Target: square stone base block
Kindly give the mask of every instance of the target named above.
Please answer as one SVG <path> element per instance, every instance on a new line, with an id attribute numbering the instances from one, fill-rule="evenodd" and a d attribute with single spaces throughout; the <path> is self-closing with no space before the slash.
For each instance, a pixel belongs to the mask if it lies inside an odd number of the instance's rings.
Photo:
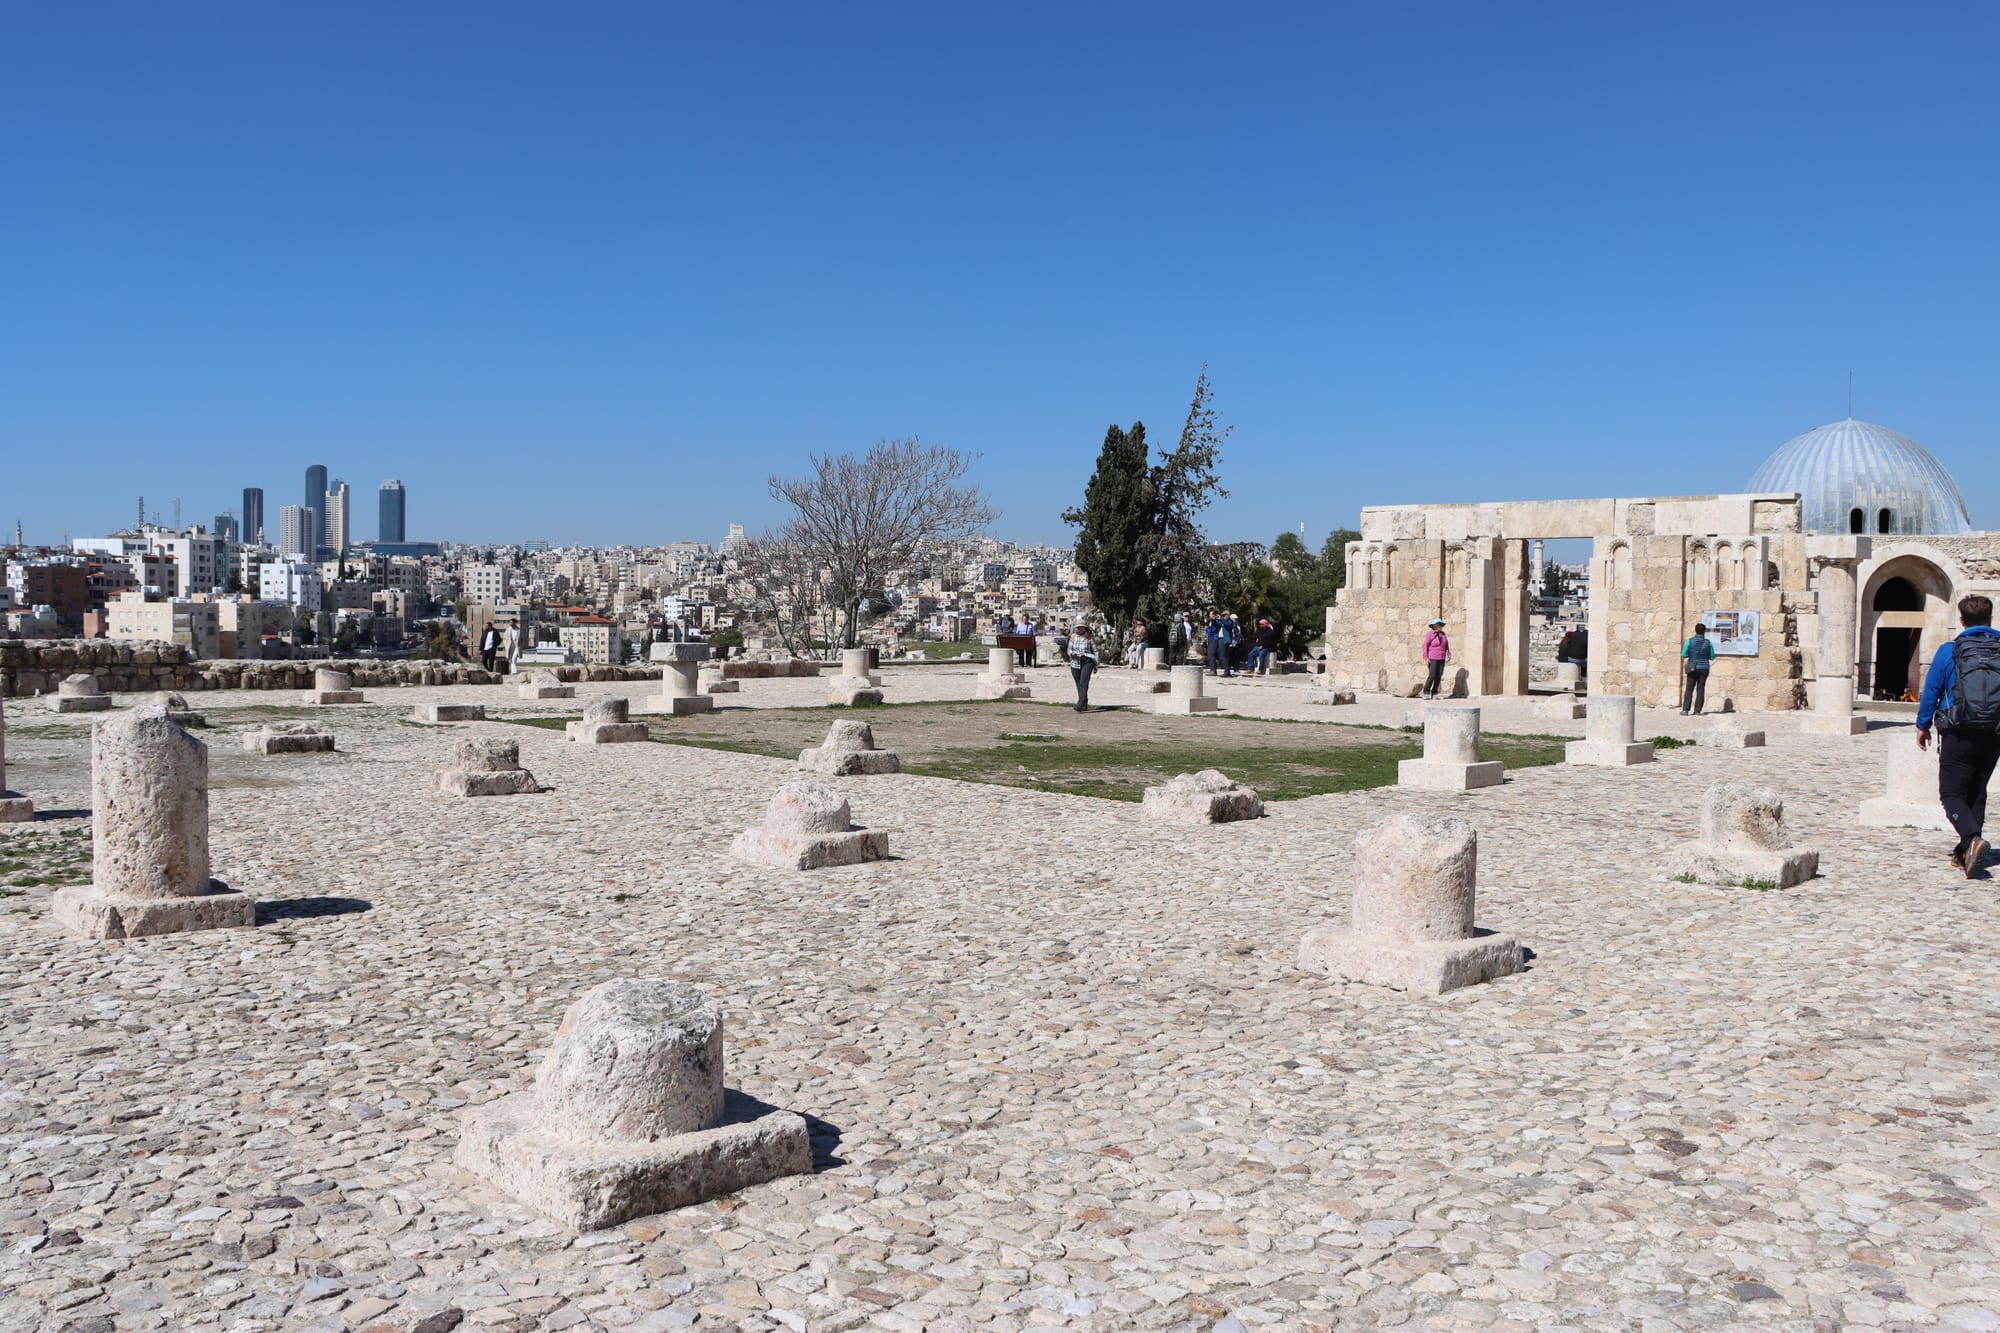
<path id="1" fill-rule="evenodd" d="M 1219 698 L 1212 696 L 1176 696 L 1169 694 L 1155 700 L 1153 711 L 1158 714 L 1171 715 L 1188 715 L 1219 710 Z"/>
<path id="2" fill-rule="evenodd" d="M 1133 693 L 1146 696 L 1171 694 L 1171 684 L 1168 679 L 1151 680 L 1141 679 L 1132 684 Z"/>
<path id="3" fill-rule="evenodd" d="M 518 687 L 519 697 L 525 700 L 548 700 L 573 699 L 575 695 L 574 687 L 568 686 L 525 685 Z"/>
<path id="4" fill-rule="evenodd" d="M 97 939 L 124 939 L 210 929 L 255 926 L 256 901 L 212 879 L 208 893 L 193 896 L 159 899 L 137 898 L 99 891 L 94 885 L 58 889 L 53 896 L 53 914 L 57 924 L 74 933 Z"/>
<path id="5" fill-rule="evenodd" d="M 1652 762 L 1655 757 L 1654 746 L 1649 742 L 1618 744 L 1585 740 L 1567 743 L 1565 747 L 1565 764 L 1577 765 L 1623 767 Z"/>
<path id="6" fill-rule="evenodd" d="M 1355 692 L 1349 689 L 1327 688 L 1314 686 L 1306 689 L 1304 693 L 1304 702 L 1310 705 L 1325 705 L 1334 706 L 1355 704 L 1356 700 Z"/>
<path id="7" fill-rule="evenodd" d="M 109 710 L 113 705 L 113 699 L 108 695 L 96 695 L 92 696 L 56 696 L 52 701 L 54 710 L 58 713 L 74 713 Z"/>
<path id="8" fill-rule="evenodd" d="M 443 794 L 467 797 L 539 793 L 541 789 L 533 775 L 525 770 L 494 772 L 461 772 L 446 770 L 438 774 L 438 788 Z"/>
<path id="9" fill-rule="evenodd" d="M 1521 947 L 1513 936 L 1485 933 L 1466 940 L 1443 942 L 1408 942 L 1361 934 L 1348 928 L 1322 927 L 1308 931 L 1301 942 L 1299 960 L 1301 968 L 1336 979 L 1430 995 L 1434 995 L 1519 972 L 1524 962 Z"/>
<path id="10" fill-rule="evenodd" d="M 1766 733 L 1761 730 L 1715 730 L 1711 729 L 1695 733 L 1695 741 L 1702 746 L 1731 749 L 1736 748 L 1761 748 L 1766 746 Z"/>
<path id="11" fill-rule="evenodd" d="M 713 1127 L 644 1144 L 600 1143 L 580 1144 L 556 1140 L 542 1132 L 540 1102 L 533 1092 L 518 1093 L 465 1113 L 455 1164 L 563 1225 L 580 1232 L 604 1229 L 634 1218 L 681 1208 L 783 1177 L 811 1173 L 813 1162 L 808 1126 L 800 1115 L 774 1108 L 734 1091 L 726 1091 L 721 1121 Z"/>
<path id="12" fill-rule="evenodd" d="M 1818 855 L 1816 851 L 1792 848 L 1769 851 L 1741 851 L 1712 849 L 1696 841 L 1677 845 L 1669 856 L 1668 873 L 1672 879 L 1692 875 L 1695 882 L 1720 887 L 1743 887 L 1748 880 L 1784 889 L 1811 879 L 1817 872 Z"/>
<path id="13" fill-rule="evenodd" d="M 1868 719 L 1863 715 L 1857 714 L 1849 716 L 1826 716 L 1808 713 L 1801 718 L 1800 731 L 1805 734 L 1836 736 L 1847 736 L 1864 735 L 1868 730 Z"/>
<path id="14" fill-rule="evenodd" d="M 425 704 L 416 706 L 410 719 L 416 722 L 434 724 L 485 720 L 485 711 L 483 705 L 471 704 Z"/>
<path id="15" fill-rule="evenodd" d="M 566 724 L 566 736 L 572 741 L 587 744 L 601 744 L 641 742 L 650 740 L 650 730 L 644 722 L 608 723 L 592 724 L 581 721 L 573 721 Z"/>
<path id="16" fill-rule="evenodd" d="M 888 855 L 888 835 L 886 831 L 862 830 L 816 835 L 789 835 L 773 833 L 761 827 L 753 827 L 738 834 L 731 846 L 731 854 L 738 859 L 754 863 L 801 870 L 856 864 L 882 859 Z"/>
<path id="17" fill-rule="evenodd" d="M 358 704 L 365 702 L 363 694 L 360 690 L 348 690 L 344 691 L 318 691 L 309 693 L 309 702 L 316 705 L 335 705 Z"/>
<path id="18" fill-rule="evenodd" d="M 811 748 L 801 752 L 797 767 L 802 771 L 829 776 L 855 776 L 892 774 L 900 771 L 899 757 L 893 752 L 884 750 L 864 751 L 832 751 L 822 748 Z"/>
<path id="19" fill-rule="evenodd" d="M 1398 767 L 1398 786 L 1455 791 L 1472 790 L 1501 784 L 1504 779 L 1504 764 L 1498 760 L 1466 764 L 1437 762 L 1419 758 L 1400 761 Z"/>
<path id="20" fill-rule="evenodd" d="M 0 824 L 23 822 L 31 822 L 34 818 L 34 805 L 32 799 L 12 793 L 0 793 Z"/>
<path id="21" fill-rule="evenodd" d="M 1581 720 L 1587 716 L 1587 703 L 1572 697 L 1558 697 L 1540 701 L 1533 708 L 1538 717 L 1555 720 Z"/>
<path id="22" fill-rule="evenodd" d="M 1865 827 L 1902 827 L 1952 832 L 1952 828 L 1940 805 L 1934 803 L 1920 805 L 1900 802 L 1887 798 L 1871 798 L 1861 803 L 1858 822 Z"/>
<path id="23" fill-rule="evenodd" d="M 332 752 L 335 747 L 335 737 L 331 735 L 264 735 L 250 734 L 243 738 L 245 751 L 267 755 L 299 753 Z"/>
<path id="24" fill-rule="evenodd" d="M 975 684 L 974 698 L 981 700 L 1025 699 L 1033 697 L 1031 687 L 1025 684 L 1010 684 L 1003 682 L 990 682 L 982 680 Z"/>
<path id="25" fill-rule="evenodd" d="M 672 696 L 660 695 L 653 700 L 650 711 L 679 716 L 712 711 L 715 707 L 714 698 L 704 695 Z"/>
<path id="26" fill-rule="evenodd" d="M 879 705 L 883 702 L 884 697 L 881 689 L 867 688 L 837 689 L 829 695 L 829 704 L 836 706 Z"/>
<path id="27" fill-rule="evenodd" d="M 741 689 L 741 681 L 727 678 L 704 682 L 700 687 L 704 693 L 711 694 L 738 693 Z"/>

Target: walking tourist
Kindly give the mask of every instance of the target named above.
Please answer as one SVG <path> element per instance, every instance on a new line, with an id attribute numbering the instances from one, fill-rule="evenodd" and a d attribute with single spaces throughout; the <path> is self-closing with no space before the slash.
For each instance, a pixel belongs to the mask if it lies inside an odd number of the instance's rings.
<path id="1" fill-rule="evenodd" d="M 493 668 L 500 641 L 499 630 L 494 624 L 488 623 L 481 636 L 479 652 L 482 668 L 490 672 Z"/>
<path id="2" fill-rule="evenodd" d="M 1184 663 L 1193 652 L 1201 637 L 1192 619 L 1193 611 L 1183 611 L 1174 630 L 1175 641 L 1171 646 L 1178 650 L 1178 660 Z"/>
<path id="3" fill-rule="evenodd" d="M 1422 656 L 1426 664 L 1426 677 L 1421 697 L 1427 700 L 1439 699 L 1445 665 L 1451 660 L 1451 648 L 1445 629 L 1445 621 L 1441 618 L 1434 618 L 1430 623 L 1422 645 Z"/>
<path id="4" fill-rule="evenodd" d="M 1969 878 L 1977 873 L 1989 845 L 1983 836 L 1987 788 L 2000 757 L 2000 633 L 1992 628 L 1993 600 L 1977 594 L 1965 597 L 1958 603 L 1963 632 L 1936 654 L 1927 675 L 1919 705 L 1917 738 L 1920 748 L 1929 749 L 1933 725 L 1938 730 L 1939 789 L 1943 810 L 1959 838 L 1950 860 Z"/>
<path id="5" fill-rule="evenodd" d="M 1067 642 L 1066 652 L 1077 691 L 1076 712 L 1088 711 L 1088 698 L 1091 676 L 1099 664 L 1091 629 L 1087 624 L 1079 622 L 1072 631 Z"/>
<path id="6" fill-rule="evenodd" d="M 1693 715 L 1701 715 L 1704 707 L 1706 684 L 1715 653 L 1714 644 L 1707 637 L 1707 626 L 1697 622 L 1693 636 L 1684 643 L 1681 656 L 1685 663 L 1685 673 L 1681 712 L 1683 716 L 1689 715 L 1691 705 Z"/>
<path id="7" fill-rule="evenodd" d="M 1134 624 L 1126 654 L 1127 666 L 1134 669 L 1140 668 L 1143 664 L 1143 655 L 1147 644 L 1148 628 L 1145 620 L 1137 620 Z"/>

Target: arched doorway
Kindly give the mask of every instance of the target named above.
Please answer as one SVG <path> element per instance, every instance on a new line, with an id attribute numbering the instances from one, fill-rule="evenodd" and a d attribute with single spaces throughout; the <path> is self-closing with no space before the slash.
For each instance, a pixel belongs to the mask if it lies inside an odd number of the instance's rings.
<path id="1" fill-rule="evenodd" d="M 1924 619 L 1924 601 L 1922 593 L 1905 577 L 1892 577 L 1883 581 L 1874 594 L 1870 608 L 1877 613 L 1874 640 L 1874 698 L 1897 700 L 1913 697 L 1921 683 L 1915 679 Z"/>
<path id="2" fill-rule="evenodd" d="M 1922 556 L 1905 554 L 1888 559 L 1869 572 L 1861 593 L 1860 622 L 1861 678 L 1857 683 L 1869 698 L 1891 701 L 1914 700 L 1920 692 L 1929 657 L 1952 634 L 1952 580 L 1941 567 Z"/>

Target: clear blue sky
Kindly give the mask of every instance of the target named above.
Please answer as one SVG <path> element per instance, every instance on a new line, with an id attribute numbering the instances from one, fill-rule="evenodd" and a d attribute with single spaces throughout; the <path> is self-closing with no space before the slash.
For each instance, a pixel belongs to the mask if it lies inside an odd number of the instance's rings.
<path id="1" fill-rule="evenodd" d="M 136 500 L 203 519 L 262 484 L 272 523 L 318 461 L 357 490 L 356 537 L 374 537 L 374 489 L 392 475 L 409 486 L 412 538 L 658 542 L 773 521 L 765 474 L 906 433 L 980 452 L 1004 536 L 1055 542 L 1112 420 L 1172 441 L 1204 360 L 1234 433 L 1211 531 L 1226 540 L 1350 524 L 1362 503 L 1733 490 L 1789 436 L 1844 415 L 1847 370 L 1857 372 L 1856 414 L 1918 438 L 1953 468 L 1979 526 L 2000 528 L 2000 88 L 1995 5 L 1862 5 L 496 4 L 12 4 L 0 45 L 0 521 L 44 542 L 128 522 Z"/>

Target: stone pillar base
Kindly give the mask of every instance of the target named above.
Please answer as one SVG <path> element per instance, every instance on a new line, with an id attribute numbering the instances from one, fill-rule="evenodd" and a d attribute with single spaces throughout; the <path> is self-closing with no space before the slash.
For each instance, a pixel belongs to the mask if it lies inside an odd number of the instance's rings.
<path id="1" fill-rule="evenodd" d="M 420 723 L 435 724 L 486 720 L 483 705 L 467 704 L 423 704 L 415 707 L 410 720 Z"/>
<path id="2" fill-rule="evenodd" d="M 600 744 L 642 742 L 650 739 L 650 730 L 644 722 L 608 723 L 593 723 L 582 721 L 573 721 L 566 724 L 565 730 L 569 741 L 587 744 Z"/>
<path id="3" fill-rule="evenodd" d="M 1880 797 L 1864 800 L 1860 805 L 1858 822 L 1863 826 L 1888 828 L 1903 827 L 1949 832 L 1954 831 L 1939 804 L 1918 805 L 1900 802 L 1887 798 Z"/>
<path id="4" fill-rule="evenodd" d="M 847 832 L 803 835 L 775 833 L 759 826 L 740 832 L 732 843 L 731 854 L 739 860 L 789 869 L 808 870 L 832 866 L 851 865 L 885 858 L 888 854 L 888 833 L 880 830 L 851 830 Z"/>
<path id="5" fill-rule="evenodd" d="M 1699 745 L 1718 748 L 1760 748 L 1766 745 L 1766 734 L 1761 730 L 1750 730 L 1716 727 L 1697 732 L 1694 738 Z"/>
<path id="6" fill-rule="evenodd" d="M 1801 719 L 1800 731 L 1805 734 L 1840 736 L 1865 735 L 1868 730 L 1868 720 L 1865 715 L 1856 714 L 1844 716 L 1832 715 L 1808 714 Z"/>
<path id="7" fill-rule="evenodd" d="M 1299 962 L 1303 969 L 1339 980 L 1396 989 L 1419 994 L 1435 995 L 1522 971 L 1522 949 L 1514 936 L 1483 933 L 1466 940 L 1433 942 L 1398 941 L 1339 927 L 1319 927 L 1307 932 L 1300 945 Z"/>
<path id="8" fill-rule="evenodd" d="M 862 751 L 837 751 L 817 747 L 801 751 L 797 767 L 803 771 L 826 776 L 855 776 L 900 773 L 900 758 L 893 752 L 884 750 Z"/>
<path id="9" fill-rule="evenodd" d="M 1356 700 L 1355 692 L 1349 689 L 1329 688 L 1311 686 L 1304 691 L 1304 703 L 1311 705 L 1323 705 L 1334 706 L 1355 704 Z"/>
<path id="10" fill-rule="evenodd" d="M 1817 871 L 1818 851 L 1790 848 L 1767 851 L 1714 849 L 1694 840 L 1677 845 L 1669 856 L 1668 871 L 1670 879 L 1691 876 L 1694 882 L 1721 887 L 1745 887 L 1748 881 L 1785 889 L 1813 878 Z"/>
<path id="11" fill-rule="evenodd" d="M 130 897 L 99 890 L 95 885 L 58 889 L 53 896 L 53 915 L 57 924 L 74 933 L 96 939 L 124 939 L 210 929 L 255 926 L 256 900 L 212 879 L 207 894 L 157 899 Z"/>
<path id="12" fill-rule="evenodd" d="M 676 716 L 712 711 L 715 707 L 714 699 L 706 695 L 662 696 L 656 698 L 650 711 Z"/>
<path id="13" fill-rule="evenodd" d="M 1504 779 L 1504 764 L 1498 760 L 1473 763 L 1450 763 L 1419 758 L 1399 761 L 1397 786 L 1456 791 L 1472 790 L 1501 784 Z"/>
<path id="14" fill-rule="evenodd" d="M 1584 740 L 1567 743 L 1565 747 L 1565 765 L 1579 765 L 1621 767 L 1651 762 L 1655 759 L 1654 746 L 1649 742 L 1636 742 L 1625 744 Z"/>
<path id="15" fill-rule="evenodd" d="M 525 685 L 519 687 L 518 692 L 520 699 L 529 700 L 573 699 L 575 695 L 574 687 L 568 686 Z"/>
<path id="16" fill-rule="evenodd" d="M 838 688 L 829 694 L 829 703 L 834 706 L 878 705 L 883 703 L 883 693 L 880 689 L 866 688 Z"/>
<path id="17" fill-rule="evenodd" d="M 1025 684 L 1010 683 L 1006 681 L 993 681 L 982 678 L 975 685 L 975 698 L 981 700 L 1025 699 L 1033 697 L 1031 687 Z"/>
<path id="18" fill-rule="evenodd" d="M 244 736 L 244 749 L 249 752 L 270 755 L 298 753 L 332 752 L 335 748 L 335 738 L 332 734 L 298 735 L 256 733 Z"/>
<path id="19" fill-rule="evenodd" d="M 19 795 L 0 793 L 0 823 L 31 822 L 34 818 L 34 805 L 32 799 Z"/>
<path id="20" fill-rule="evenodd" d="M 1179 696 L 1170 694 L 1155 700 L 1153 710 L 1156 714 L 1173 715 L 1187 715 L 1219 710 L 1219 698 L 1212 696 Z"/>
<path id="21" fill-rule="evenodd" d="M 1559 694 L 1538 701 L 1533 708 L 1538 717 L 1556 720 L 1580 720 L 1587 716 L 1587 705 L 1573 694 Z"/>
<path id="22" fill-rule="evenodd" d="M 701 687 L 704 693 L 712 695 L 719 694 L 740 692 L 741 686 L 739 679 L 718 678 L 713 680 L 706 681 Z"/>
<path id="23" fill-rule="evenodd" d="M 364 702 L 363 692 L 356 690 L 344 690 L 340 691 L 319 691 L 308 693 L 308 703 L 315 705 L 334 705 L 359 704 Z"/>
<path id="24" fill-rule="evenodd" d="M 531 772 L 517 769 L 509 771 L 482 771 L 466 772 L 447 770 L 438 775 L 438 789 L 445 794 L 466 797 L 540 793 L 541 789 Z"/>
<path id="25" fill-rule="evenodd" d="M 58 713 L 68 713 L 101 711 L 111 709 L 114 700 L 108 695 L 93 695 L 91 696 L 56 696 L 52 701 L 53 710 Z"/>
<path id="26" fill-rule="evenodd" d="M 809 1131 L 803 1117 L 726 1090 L 721 1121 L 711 1127 L 646 1143 L 575 1143 L 554 1139 L 541 1130 L 543 1116 L 534 1092 L 517 1093 L 463 1114 L 464 1132 L 453 1163 L 574 1231 L 587 1232 L 614 1226 L 629 1219 L 677 1209 L 783 1177 L 811 1173 L 813 1162 Z"/>

